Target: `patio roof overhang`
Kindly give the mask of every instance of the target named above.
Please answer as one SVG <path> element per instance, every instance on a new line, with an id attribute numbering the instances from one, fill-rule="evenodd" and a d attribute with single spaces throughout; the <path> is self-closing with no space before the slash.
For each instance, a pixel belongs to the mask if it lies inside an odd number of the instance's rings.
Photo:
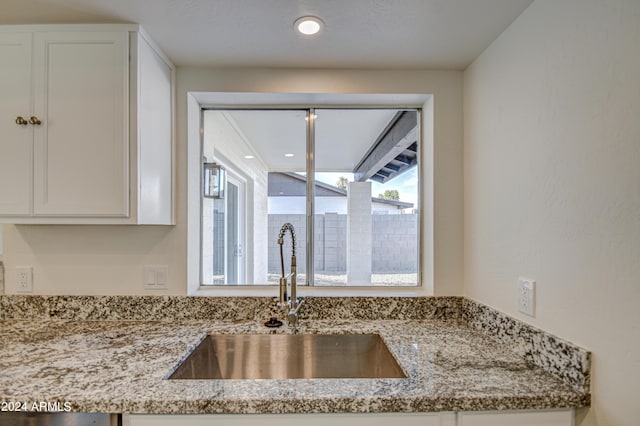
<path id="1" fill-rule="evenodd" d="M 417 111 L 399 111 L 380 134 L 360 161 L 353 170 L 355 180 L 362 182 L 370 179 L 381 183 L 385 183 L 398 176 L 417 164 L 419 128 Z"/>

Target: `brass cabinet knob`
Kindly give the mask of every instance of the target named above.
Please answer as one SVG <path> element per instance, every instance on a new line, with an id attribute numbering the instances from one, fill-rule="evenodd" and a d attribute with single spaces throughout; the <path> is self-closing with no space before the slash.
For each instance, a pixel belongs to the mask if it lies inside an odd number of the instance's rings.
<path id="1" fill-rule="evenodd" d="M 33 125 L 41 125 L 41 121 L 36 117 L 35 116 L 31 116 L 29 120 L 29 123 Z"/>
<path id="2" fill-rule="evenodd" d="M 27 125 L 28 123 L 29 122 L 22 117 L 23 116 L 18 116 L 15 121 L 17 125 Z"/>

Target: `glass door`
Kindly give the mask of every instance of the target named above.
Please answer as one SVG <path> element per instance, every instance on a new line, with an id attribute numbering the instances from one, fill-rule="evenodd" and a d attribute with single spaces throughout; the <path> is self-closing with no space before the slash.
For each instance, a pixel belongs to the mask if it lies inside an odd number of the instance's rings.
<path id="1" fill-rule="evenodd" d="M 202 253 L 203 264 L 202 275 L 204 283 L 217 285 L 232 284 L 244 284 L 246 280 L 247 261 L 244 250 L 247 245 L 246 219 L 247 185 L 246 181 L 233 171 L 233 167 L 218 160 L 216 162 L 224 167 L 226 178 L 221 184 L 223 191 L 215 198 L 203 198 L 203 244 L 206 249 Z"/>
<path id="2" fill-rule="evenodd" d="M 226 245 L 225 249 L 226 257 L 226 280 L 225 284 L 239 284 L 245 282 L 245 264 L 244 257 L 245 235 L 245 205 L 245 184 L 230 173 L 229 174 L 226 187 L 227 212 L 226 217 Z"/>

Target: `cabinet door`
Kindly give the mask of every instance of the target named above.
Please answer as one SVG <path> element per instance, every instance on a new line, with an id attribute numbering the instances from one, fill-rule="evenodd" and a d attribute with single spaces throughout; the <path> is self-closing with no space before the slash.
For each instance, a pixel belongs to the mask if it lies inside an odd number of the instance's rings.
<path id="1" fill-rule="evenodd" d="M 34 34 L 34 114 L 40 121 L 41 125 L 34 125 L 34 216 L 94 216 L 123 217 L 129 214 L 128 105 L 129 62 L 127 32 L 42 32 Z"/>
<path id="2" fill-rule="evenodd" d="M 20 116 L 28 120 L 31 113 L 31 34 L 26 33 L 10 34 L 0 34 L 0 215 L 26 215 L 30 213 L 32 178 L 32 125 L 16 125 L 16 118 Z"/>
<path id="3" fill-rule="evenodd" d="M 458 415 L 458 426 L 562 426 L 574 426 L 574 409 L 561 409 L 559 410 L 545 410 L 523 411 L 499 412 L 460 412 Z"/>
<path id="4" fill-rule="evenodd" d="M 123 425 L 128 426 L 209 426 L 213 425 L 230 426 L 322 426 L 328 425 L 337 426 L 385 426 L 389 425 L 406 426 L 455 426 L 455 413 L 345 413 L 343 414 L 238 414 L 188 415 L 133 415 L 123 414 Z"/>

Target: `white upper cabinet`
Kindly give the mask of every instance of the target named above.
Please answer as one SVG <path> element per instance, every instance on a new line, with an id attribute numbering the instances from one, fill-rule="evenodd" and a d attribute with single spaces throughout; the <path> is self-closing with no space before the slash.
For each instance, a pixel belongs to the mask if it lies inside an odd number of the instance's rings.
<path id="1" fill-rule="evenodd" d="M 136 85 L 131 103 L 135 108 L 131 115 L 132 123 L 131 127 L 134 132 L 131 136 L 137 143 L 138 160 L 137 164 L 138 174 L 144 178 L 138 178 L 139 186 L 136 197 L 139 220 L 144 223 L 173 223 L 173 160 L 174 156 L 173 143 L 174 128 L 173 121 L 173 81 L 174 69 L 150 45 L 148 39 L 139 35 L 132 43 L 132 49 L 137 60 L 135 68 L 137 75 L 132 84 Z"/>
<path id="2" fill-rule="evenodd" d="M 7 215 L 29 215 L 31 206 L 32 178 L 32 131 L 27 121 L 30 117 L 32 100 L 26 93 L 30 93 L 31 83 L 31 34 L 0 34 L 0 213 Z"/>
<path id="3" fill-rule="evenodd" d="M 124 217 L 128 216 L 128 42 L 128 32 L 98 32 L 92 33 L 44 32 L 34 34 L 33 74 L 34 100 L 33 114 L 42 124 L 32 125 L 34 136 L 34 176 L 33 215 L 38 216 L 91 216 Z"/>
<path id="4" fill-rule="evenodd" d="M 0 221 L 7 223 L 120 224 L 173 224 L 173 94 L 174 68 L 137 26 L 109 25 L 52 26 L 0 27 L 0 60 L 3 75 L 0 84 Z"/>

